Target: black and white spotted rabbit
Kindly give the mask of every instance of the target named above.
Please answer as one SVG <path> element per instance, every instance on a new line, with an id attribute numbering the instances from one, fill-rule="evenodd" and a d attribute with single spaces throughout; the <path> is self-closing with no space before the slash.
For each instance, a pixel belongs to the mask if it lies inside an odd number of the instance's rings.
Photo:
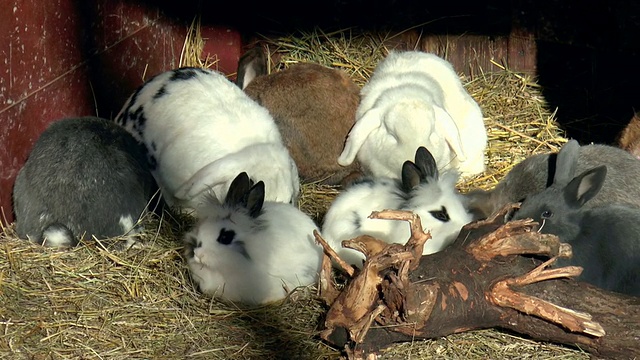
<path id="1" fill-rule="evenodd" d="M 319 273 L 323 249 L 315 243 L 313 231 L 318 229 L 312 219 L 291 204 L 265 200 L 265 183 L 261 181 L 253 184 L 246 173 L 241 173 L 232 181 L 223 205 L 210 198 L 197 208 L 198 223 L 185 237 L 185 252 L 191 275 L 202 292 L 225 300 L 254 305 L 282 299 L 287 295 L 285 288 L 291 290 L 298 286 L 305 286 L 315 282 Z"/>
<path id="2" fill-rule="evenodd" d="M 267 185 L 265 195 L 268 201 L 295 202 L 299 193 L 299 180 L 296 166 L 282 140 L 278 128 L 268 111 L 251 99 L 232 82 L 219 72 L 200 68 L 180 68 L 159 74 L 146 82 L 132 94 L 115 120 L 148 148 L 151 169 L 168 204 L 194 209 L 201 200 L 201 196 L 211 190 L 221 202 L 237 173 L 246 172 L 253 178 L 263 179 Z"/>

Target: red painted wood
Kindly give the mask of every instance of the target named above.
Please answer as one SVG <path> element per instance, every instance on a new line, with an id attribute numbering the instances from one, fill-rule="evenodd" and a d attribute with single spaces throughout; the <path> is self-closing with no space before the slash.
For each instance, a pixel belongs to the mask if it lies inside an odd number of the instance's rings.
<path id="1" fill-rule="evenodd" d="M 0 53 L 3 60 L 0 64 L 0 162 L 0 209 L 4 215 L 3 221 L 12 222 L 11 194 L 15 177 L 26 159 L 35 141 L 50 122 L 66 117 L 88 115 L 98 115 L 108 118 L 114 117 L 130 93 L 150 76 L 178 66 L 180 55 L 188 25 L 178 21 L 154 8 L 126 0 L 116 1 L 105 0 L 81 2 L 70 0 L 39 1 L 35 0 L 6 0 L 0 8 Z M 236 30 L 215 26 L 204 26 L 202 35 L 209 38 L 204 50 L 220 58 L 219 69 L 226 73 L 235 72 L 241 47 L 239 34 Z"/>

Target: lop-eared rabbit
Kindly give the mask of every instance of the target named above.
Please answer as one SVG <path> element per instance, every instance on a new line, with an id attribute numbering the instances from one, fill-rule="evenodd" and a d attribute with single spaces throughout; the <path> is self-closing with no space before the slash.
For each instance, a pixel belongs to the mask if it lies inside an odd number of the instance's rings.
<path id="1" fill-rule="evenodd" d="M 487 136 L 481 108 L 464 88 L 459 77 L 450 63 L 434 54 L 417 51 L 392 51 L 375 68 L 373 74 L 361 90 L 361 101 L 356 114 L 356 121 L 347 138 L 343 151 L 338 159 L 339 164 L 347 166 L 357 159 L 366 171 L 377 177 L 388 177 L 397 178 L 404 161 L 410 160 L 418 147 L 425 146 L 430 150 L 442 170 L 455 169 L 465 177 L 482 173 L 485 168 L 485 149 L 487 145 Z"/>

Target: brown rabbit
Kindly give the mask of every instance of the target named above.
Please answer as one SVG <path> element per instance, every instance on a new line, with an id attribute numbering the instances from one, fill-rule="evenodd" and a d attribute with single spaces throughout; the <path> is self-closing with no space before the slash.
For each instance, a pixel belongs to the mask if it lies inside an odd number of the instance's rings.
<path id="1" fill-rule="evenodd" d="M 635 113 L 625 128 L 620 134 L 617 140 L 617 143 L 619 147 L 629 152 L 635 157 L 640 159 L 640 113 Z"/>
<path id="2" fill-rule="evenodd" d="M 337 159 L 342 151 L 347 134 L 355 122 L 355 113 L 360 101 L 359 88 L 345 72 L 313 63 L 301 63 L 293 65 L 290 68 L 267 75 L 267 61 L 262 47 L 254 47 L 246 52 L 239 60 L 237 82 L 247 95 L 266 108 L 272 115 L 281 133 L 284 142 L 297 165 L 301 180 L 305 182 L 319 181 L 331 185 L 340 184 L 345 185 L 362 174 L 359 163 L 344 168 L 337 163 Z"/>

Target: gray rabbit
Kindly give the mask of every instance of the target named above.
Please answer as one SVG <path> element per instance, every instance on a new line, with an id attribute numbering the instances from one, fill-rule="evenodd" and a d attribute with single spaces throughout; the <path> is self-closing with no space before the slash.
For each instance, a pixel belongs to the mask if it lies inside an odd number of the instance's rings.
<path id="1" fill-rule="evenodd" d="M 591 201 L 585 204 L 586 209 L 606 204 L 620 204 L 640 208 L 640 161 L 624 150 L 611 146 L 599 144 L 591 144 L 579 147 L 576 172 L 582 172 L 600 165 L 607 165 L 608 173 L 602 188 Z M 556 153 L 549 154 L 537 154 L 529 157 L 518 164 L 499 182 L 493 190 L 487 191 L 478 189 L 465 194 L 469 209 L 478 218 L 485 218 L 494 213 L 506 204 L 522 201 L 527 196 L 542 191 L 552 183 L 556 169 Z"/>
<path id="2" fill-rule="evenodd" d="M 81 237 L 89 238 L 93 235 L 99 239 L 108 238 L 138 231 L 137 222 L 155 193 L 157 186 L 147 166 L 144 147 L 122 128 L 109 120 L 92 117 L 63 119 L 55 121 L 44 131 L 36 142 L 24 166 L 17 176 L 13 191 L 13 202 L 16 219 L 16 230 L 19 236 L 46 246 L 65 247 L 76 245 Z"/>
<path id="3" fill-rule="evenodd" d="M 640 209 L 618 204 L 602 204 L 589 208 L 588 206 L 603 189 L 608 170 L 606 164 L 591 168 L 574 177 L 577 168 L 580 146 L 573 140 L 565 144 L 557 156 L 556 169 L 552 185 L 542 192 L 526 197 L 513 219 L 531 218 L 539 223 L 539 232 L 557 234 L 561 241 L 571 244 L 573 251 L 573 258 L 559 261 L 558 265 L 577 265 L 585 268 L 579 279 L 607 290 L 640 296 Z M 628 178 L 632 183 L 638 178 Z"/>

